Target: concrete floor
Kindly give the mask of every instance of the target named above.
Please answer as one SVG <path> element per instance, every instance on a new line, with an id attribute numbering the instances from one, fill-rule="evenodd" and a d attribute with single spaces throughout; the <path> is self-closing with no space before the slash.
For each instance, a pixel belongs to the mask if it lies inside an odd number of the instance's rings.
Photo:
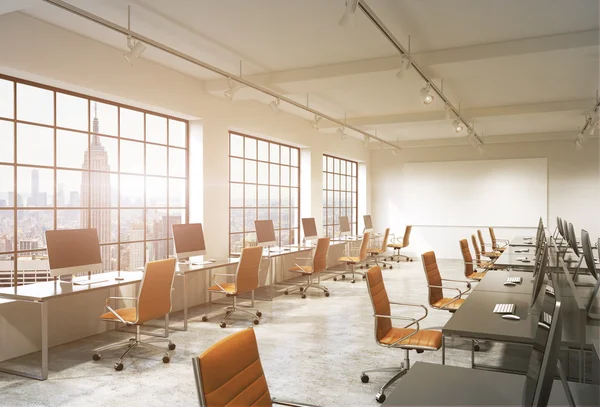
<path id="1" fill-rule="evenodd" d="M 302 300 L 299 295 L 279 296 L 272 302 L 257 301 L 256 305 L 263 313 L 261 324 L 255 327 L 263 365 L 272 396 L 280 398 L 325 406 L 373 406 L 380 405 L 373 399 L 379 388 L 390 378 L 389 374 L 371 374 L 370 384 L 360 383 L 361 369 L 400 365 L 405 351 L 380 347 L 374 341 L 372 309 L 364 281 L 360 280 L 355 283 L 328 280 L 323 283 L 329 287 L 331 294 L 329 298 L 316 291 L 310 292 L 308 298 Z M 127 334 L 113 331 L 50 349 L 50 379 L 42 382 L 0 373 L 0 406 L 129 406 L 195 406 L 198 402 L 192 371 L 191 358 L 222 338 L 252 323 L 242 313 L 236 316 L 233 324 L 224 329 L 219 327 L 220 315 L 205 323 L 199 320 L 205 308 L 196 307 L 191 310 L 192 318 L 187 332 L 175 332 L 170 336 L 177 346 L 169 364 L 162 364 L 161 355 L 139 350 L 125 360 L 124 371 L 116 372 L 112 366 L 121 351 L 104 352 L 101 360 L 95 363 L 91 357 L 93 348 L 129 338 Z M 390 300 L 427 304 L 427 293 L 421 263 L 394 263 L 394 269 L 383 271 Z M 476 359 L 478 363 L 525 368 L 530 350 L 523 346 L 510 349 L 498 343 L 482 343 Z M 447 340 L 447 365 L 470 366 L 470 342 Z M 458 261 L 440 261 L 441 273 L 447 278 L 462 278 L 462 263 Z M 449 313 L 431 309 L 422 327 L 442 327 L 450 317 Z M 441 351 L 418 354 L 411 352 L 411 361 L 441 362 Z M 176 312 L 171 318 L 175 322 L 182 317 Z M 220 307 L 212 305 L 212 313 L 218 313 Z"/>

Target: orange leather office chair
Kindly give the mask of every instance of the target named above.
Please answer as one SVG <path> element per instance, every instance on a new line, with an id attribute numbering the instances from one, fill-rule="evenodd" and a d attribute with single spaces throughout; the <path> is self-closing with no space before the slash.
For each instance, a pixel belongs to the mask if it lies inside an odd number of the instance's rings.
<path id="1" fill-rule="evenodd" d="M 355 283 L 355 273 L 362 275 L 363 279 L 366 279 L 366 274 L 363 272 L 356 271 L 356 266 L 361 263 L 365 262 L 367 258 L 367 253 L 369 242 L 370 236 L 370 232 L 365 232 L 363 236 L 362 241 L 360 247 L 357 252 L 355 249 L 350 249 L 350 256 L 340 257 L 337 262 L 342 262 L 351 267 L 352 276 L 351 283 Z M 345 272 L 341 274 L 341 278 L 345 280 Z M 337 282 L 337 277 L 334 277 L 333 280 Z"/>
<path id="2" fill-rule="evenodd" d="M 268 407 L 274 404 L 289 406 L 310 406 L 298 403 L 277 400 L 271 397 L 260 359 L 255 333 L 251 327 L 230 335 L 210 347 L 198 357 L 192 357 L 192 362 L 200 407 L 221 407 L 225 406 L 238 407 Z M 292 373 L 289 379 L 293 379 Z"/>
<path id="3" fill-rule="evenodd" d="M 481 250 L 481 255 L 482 255 L 489 258 L 493 260 L 497 259 L 500 255 L 500 253 L 496 251 L 494 251 L 486 252 L 486 245 L 483 236 L 482 231 L 478 228 L 477 233 L 479 239 Z"/>
<path id="4" fill-rule="evenodd" d="M 497 239 L 495 235 L 494 229 L 493 227 L 489 227 L 489 233 L 491 238 L 492 248 L 493 250 L 498 252 L 503 253 L 508 246 L 509 242 L 509 240 L 503 239 Z M 498 244 L 498 242 L 502 242 L 502 244 Z"/>
<path id="5" fill-rule="evenodd" d="M 464 273 L 468 280 L 469 279 L 479 281 L 484 277 L 487 270 L 481 271 L 476 271 L 478 264 L 474 262 L 466 239 L 462 239 L 459 243 L 464 263 Z"/>
<path id="6" fill-rule="evenodd" d="M 310 287 L 322 290 L 328 298 L 330 294 L 328 288 L 320 284 L 320 274 L 323 271 L 327 269 L 327 259 L 330 242 L 330 238 L 319 238 L 312 258 L 295 258 L 296 263 L 294 267 L 289 270 L 291 272 L 301 273 L 302 275 L 307 277 L 307 283 L 304 285 L 298 285 L 285 291 L 285 295 L 287 295 L 291 292 L 298 290 L 301 292 L 301 298 L 306 298 L 306 293 Z M 298 265 L 298 260 L 310 261 L 310 265 Z M 319 279 L 316 283 L 312 280 L 317 276 Z"/>
<path id="7" fill-rule="evenodd" d="M 245 307 L 240 309 L 237 305 L 237 296 L 246 293 L 254 291 L 258 286 L 258 279 L 262 256 L 263 247 L 258 246 L 254 247 L 247 247 L 242 250 L 240 260 L 235 274 L 215 274 L 215 278 L 218 276 L 232 278 L 236 281 L 233 283 L 219 283 L 213 279 L 213 285 L 207 289 L 213 292 L 224 294 L 228 297 L 232 297 L 233 301 L 232 306 L 226 308 L 226 313 L 220 325 L 221 328 L 225 328 L 227 319 L 234 313 L 238 311 L 251 315 L 255 325 L 259 324 L 262 313 L 257 310 L 253 310 Z M 204 321 L 208 320 L 205 315 Z"/>
<path id="8" fill-rule="evenodd" d="M 424 305 L 407 303 L 390 302 L 383 282 L 381 270 L 377 265 L 367 271 L 367 285 L 374 313 L 374 326 L 375 340 L 379 345 L 390 348 L 399 348 L 405 350 L 405 359 L 401 366 L 395 367 L 366 370 L 361 373 L 361 381 L 366 384 L 369 380 L 367 373 L 378 372 L 390 372 L 395 373 L 394 377 L 381 387 L 380 392 L 375 396 L 378 402 L 386 401 L 385 390 L 410 370 L 409 350 L 415 350 L 419 353 L 438 350 L 442 345 L 442 332 L 433 330 L 421 329 L 420 322 L 427 317 L 428 313 L 427 309 Z M 420 307 L 425 311 L 424 315 L 417 319 L 410 317 L 392 316 L 390 304 L 408 307 Z M 392 320 L 406 321 L 401 328 L 392 326 Z"/>
<path id="9" fill-rule="evenodd" d="M 381 245 L 380 247 L 375 247 L 367 248 L 368 257 L 372 257 L 375 261 L 375 264 L 378 265 L 381 263 L 385 268 L 386 266 L 392 269 L 392 265 L 389 264 L 384 261 L 380 261 L 380 256 L 385 258 L 384 254 L 387 250 L 388 246 L 388 240 L 389 236 L 390 228 L 386 228 L 384 234 Z M 368 267 L 369 266 L 368 261 L 365 265 Z"/>
<path id="10" fill-rule="evenodd" d="M 442 310 L 446 310 L 450 312 L 455 312 L 464 302 L 463 295 L 470 291 L 471 287 L 470 283 L 462 280 L 443 279 L 440 274 L 434 251 L 430 251 L 422 254 L 422 261 L 429 291 L 429 303 L 432 308 Z M 466 283 L 467 289 L 462 291 L 458 288 L 443 285 L 443 281 Z M 443 289 L 454 290 L 458 293 L 453 298 L 443 297 Z"/>
<path id="11" fill-rule="evenodd" d="M 487 270 L 492 269 L 496 269 L 496 267 L 493 261 L 489 261 L 481 259 L 481 254 L 479 246 L 476 239 L 475 235 L 471 235 L 471 238 L 472 244 L 474 248 L 476 259 L 475 263 L 479 268 L 483 268 Z"/>
<path id="12" fill-rule="evenodd" d="M 153 339 L 142 342 L 141 338 L 140 325 L 158 318 L 164 317 L 170 313 L 172 304 L 171 295 L 175 271 L 176 259 L 147 262 L 137 297 L 110 297 L 105 301 L 108 312 L 100 316 L 103 321 L 121 323 L 127 326 L 136 326 L 135 337 L 127 341 L 94 349 L 93 360 L 98 361 L 101 357 L 101 351 L 127 346 L 126 350 L 114 365 L 115 370 L 119 371 L 123 369 L 122 359 L 133 349 L 139 347 L 149 348 L 164 353 L 163 362 L 167 363 L 171 360 L 168 352 L 148 342 L 168 342 L 169 350 L 175 350 L 175 344 L 168 339 Z M 110 299 L 134 302 L 135 307 L 120 308 L 114 309 L 109 305 Z"/>
<path id="13" fill-rule="evenodd" d="M 392 238 L 390 244 L 387 245 L 394 250 L 394 254 L 390 257 L 390 261 L 396 260 L 398 263 L 403 256 L 408 261 L 414 261 L 410 257 L 400 254 L 401 249 L 409 246 L 410 240 L 410 234 L 412 229 L 412 225 L 407 225 L 405 229 L 405 233 L 402 237 Z"/>

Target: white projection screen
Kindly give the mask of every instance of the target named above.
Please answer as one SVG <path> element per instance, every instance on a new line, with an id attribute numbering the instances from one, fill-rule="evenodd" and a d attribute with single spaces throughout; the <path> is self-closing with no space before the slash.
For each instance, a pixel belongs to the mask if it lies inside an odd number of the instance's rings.
<path id="1" fill-rule="evenodd" d="M 538 159 L 520 159 L 411 163 L 404 164 L 403 210 L 409 224 L 425 226 L 459 226 L 536 227 L 540 215 L 547 225 L 547 158 Z"/>

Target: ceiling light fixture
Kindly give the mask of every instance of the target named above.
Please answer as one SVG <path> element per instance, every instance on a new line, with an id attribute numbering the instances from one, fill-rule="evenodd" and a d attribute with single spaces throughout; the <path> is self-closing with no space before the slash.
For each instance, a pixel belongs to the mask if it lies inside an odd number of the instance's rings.
<path id="1" fill-rule="evenodd" d="M 278 113 L 279 111 L 280 99 L 278 98 L 274 100 L 269 104 L 269 105 L 271 109 L 274 113 Z"/>
<path id="2" fill-rule="evenodd" d="M 457 119 L 453 121 L 452 124 L 456 133 L 460 133 L 464 130 L 464 126 L 463 126 L 462 122 L 461 122 Z"/>
<path id="3" fill-rule="evenodd" d="M 431 104 L 434 100 L 434 96 L 429 93 L 431 88 L 431 84 L 427 82 L 427 85 L 420 90 L 420 94 L 423 99 L 423 103 L 427 105 Z"/>
<path id="4" fill-rule="evenodd" d="M 138 58 L 139 58 L 146 48 L 146 46 L 140 41 L 135 41 L 129 33 L 127 36 L 127 46 L 130 50 L 122 54 L 123 58 L 130 64 L 133 65 Z M 130 32 L 131 22 L 131 6 L 128 6 L 128 29 Z"/>
<path id="5" fill-rule="evenodd" d="M 593 109 L 585 115 L 585 122 L 583 126 L 579 131 L 576 140 L 574 141 L 575 147 L 579 150 L 583 149 L 583 146 L 588 139 L 588 138 L 592 136 L 600 123 L 600 119 L 597 117 L 600 113 L 600 99 L 597 91 L 597 99 Z"/>
<path id="6" fill-rule="evenodd" d="M 368 135 L 364 135 L 364 137 L 363 144 L 365 148 L 369 148 L 370 137 Z"/>
<path id="7" fill-rule="evenodd" d="M 345 128 L 343 127 L 339 127 L 336 132 L 340 137 L 341 140 L 344 140 L 347 136 L 345 132 Z"/>
<path id="8" fill-rule="evenodd" d="M 410 59 L 407 55 L 403 55 L 401 59 L 400 66 L 400 68 L 396 75 L 396 77 L 400 80 L 402 80 L 406 71 L 409 70 L 412 65 Z"/>
<path id="9" fill-rule="evenodd" d="M 320 124 L 322 120 L 322 117 L 316 114 L 315 114 L 313 123 L 312 124 L 312 125 L 315 130 L 319 130 Z"/>
<path id="10" fill-rule="evenodd" d="M 392 155 L 395 156 L 397 155 L 397 153 L 396 149 L 392 149 L 394 150 L 391 150 Z"/>
<path id="11" fill-rule="evenodd" d="M 224 94 L 225 97 L 230 100 L 233 100 L 234 96 L 239 89 L 239 83 L 233 80 L 231 79 L 233 78 L 228 78 L 228 90 L 225 91 Z"/>
<path id="12" fill-rule="evenodd" d="M 356 24 L 355 20 L 356 12 L 359 0 L 346 0 L 345 11 L 342 17 L 339 22 L 340 25 L 344 27 L 349 27 L 353 28 Z"/>
<path id="13" fill-rule="evenodd" d="M 447 120 L 451 120 L 456 117 L 453 111 L 451 106 L 447 103 L 446 102 L 444 106 L 445 114 L 445 119 Z"/>

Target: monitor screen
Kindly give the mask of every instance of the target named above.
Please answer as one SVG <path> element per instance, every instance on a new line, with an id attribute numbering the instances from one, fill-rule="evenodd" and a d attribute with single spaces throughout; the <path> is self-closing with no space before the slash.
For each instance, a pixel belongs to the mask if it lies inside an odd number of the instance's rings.
<path id="1" fill-rule="evenodd" d="M 371 215 L 364 215 L 363 217 L 365 230 L 369 231 L 373 229 Z"/>
<path id="2" fill-rule="evenodd" d="M 345 235 L 350 233 L 350 226 L 349 221 L 347 216 L 340 216 L 339 218 L 340 230 L 340 234 Z"/>
<path id="3" fill-rule="evenodd" d="M 542 235 L 544 234 L 544 227 L 542 218 L 540 217 L 538 224 L 536 236 L 536 242 L 539 246 L 540 242 L 539 244 Z"/>
<path id="4" fill-rule="evenodd" d="M 543 244 L 540 253 L 536 259 L 535 270 L 536 268 L 534 282 L 532 288 L 532 292 L 531 296 L 530 307 L 534 307 L 535 304 L 542 289 L 545 277 L 545 272 L 548 260 L 548 248 L 546 244 Z"/>
<path id="5" fill-rule="evenodd" d="M 318 236 L 315 219 L 313 218 L 302 218 L 302 225 L 305 238 L 306 239 L 314 239 L 318 238 Z"/>
<path id="6" fill-rule="evenodd" d="M 262 246 L 272 246 L 277 244 L 272 220 L 254 220 L 256 232 L 257 243 Z"/>
<path id="7" fill-rule="evenodd" d="M 592 249 L 591 242 L 588 231 L 582 229 L 581 234 L 581 239 L 583 254 L 588 270 L 593 277 L 598 281 L 598 273 L 596 267 Z"/>
<path id="8" fill-rule="evenodd" d="M 580 256 L 576 237 L 575 236 L 574 228 L 572 223 L 569 223 L 568 228 L 568 242 L 570 247 L 577 256 Z"/>
<path id="9" fill-rule="evenodd" d="M 206 251 L 202 224 L 198 223 L 192 224 L 173 224 L 172 229 L 176 255 L 178 260 L 188 259 L 189 257 L 204 255 Z"/>
<path id="10" fill-rule="evenodd" d="M 96 229 L 71 229 L 67 230 L 49 230 L 45 232 L 47 244 L 48 256 L 51 276 L 71 275 L 76 273 L 99 272 L 103 270 L 98 234 Z"/>
<path id="11" fill-rule="evenodd" d="M 566 220 L 562 220 L 563 224 L 563 237 L 567 242 L 567 244 L 569 240 L 568 231 L 568 223 Z"/>
<path id="12" fill-rule="evenodd" d="M 560 217 L 557 217 L 557 225 L 558 231 L 560 236 L 564 237 L 564 232 L 562 226 L 562 221 Z"/>

